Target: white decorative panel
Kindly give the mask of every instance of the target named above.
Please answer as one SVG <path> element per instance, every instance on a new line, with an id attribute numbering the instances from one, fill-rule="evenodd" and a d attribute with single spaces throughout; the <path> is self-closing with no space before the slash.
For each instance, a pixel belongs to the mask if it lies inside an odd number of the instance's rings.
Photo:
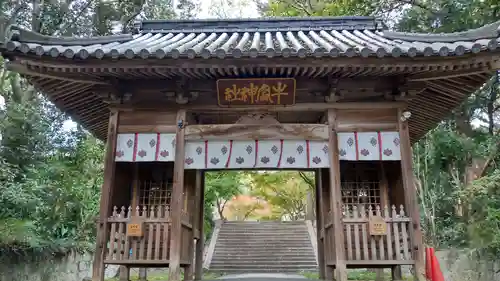
<path id="1" fill-rule="evenodd" d="M 381 132 L 380 135 L 381 142 L 382 148 L 381 150 L 382 154 L 382 160 L 401 160 L 400 141 L 399 133 L 397 132 Z"/>
<path id="2" fill-rule="evenodd" d="M 257 158 L 257 162 L 256 167 L 261 168 L 277 168 L 281 164 L 282 150 L 283 142 L 279 140 L 264 140 L 262 141 L 256 141 Z"/>
<path id="3" fill-rule="evenodd" d="M 230 154 L 229 167 L 227 168 L 232 168 L 236 169 L 241 168 L 253 168 L 255 165 L 255 141 L 232 141 L 232 148 L 230 148 Z"/>
<path id="4" fill-rule="evenodd" d="M 280 167 L 285 168 L 307 168 L 308 165 L 307 160 L 306 141 L 294 140 L 284 140 L 283 145 L 283 154 L 282 152 Z"/>
<path id="5" fill-rule="evenodd" d="M 348 160 L 355 161 L 356 159 L 356 144 L 355 133 L 347 132 L 349 133 L 338 133 L 338 137 L 339 155 L 340 160 Z"/>
<path id="6" fill-rule="evenodd" d="M 135 138 L 136 134 L 118 134 L 117 139 L 115 157 L 115 161 L 120 162 L 130 162 L 134 161 L 134 156 Z"/>
<path id="7" fill-rule="evenodd" d="M 135 154 L 135 161 L 140 162 L 148 162 L 155 161 L 156 159 L 157 148 L 158 138 L 159 134 L 154 134 L 148 133 L 150 134 L 138 134 L 136 139 L 137 139 Z"/>
<path id="8" fill-rule="evenodd" d="M 205 153 L 205 142 L 201 141 L 197 141 L 193 142 L 186 142 L 185 147 L 185 166 L 184 164 L 185 169 L 204 169 L 205 167 L 206 154 Z"/>
<path id="9" fill-rule="evenodd" d="M 159 140 L 158 151 L 157 155 L 156 156 L 157 161 L 167 162 L 168 161 L 172 161 L 172 163 L 175 159 L 175 145 L 176 135 L 174 134 L 160 134 Z"/>
<path id="10" fill-rule="evenodd" d="M 208 141 L 207 146 L 207 164 L 206 169 L 221 169 L 225 168 L 229 164 L 228 161 L 230 146 L 230 141 Z"/>
<path id="11" fill-rule="evenodd" d="M 358 132 L 357 135 L 358 160 L 380 160 L 380 145 L 379 134 L 376 132 Z"/>
<path id="12" fill-rule="evenodd" d="M 309 141 L 309 167 L 312 168 L 318 168 L 329 167 L 329 152 L 328 145 L 326 141 Z"/>

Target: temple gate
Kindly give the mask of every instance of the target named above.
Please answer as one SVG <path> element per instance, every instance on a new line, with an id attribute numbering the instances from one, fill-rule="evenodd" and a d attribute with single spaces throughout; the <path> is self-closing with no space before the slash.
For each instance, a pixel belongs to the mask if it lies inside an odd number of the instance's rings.
<path id="1" fill-rule="evenodd" d="M 414 266 L 416 280 L 424 280 L 424 247 L 419 221 L 419 212 L 412 171 L 411 144 L 421 137 L 490 77 L 498 65 L 498 23 L 460 33 L 432 35 L 391 32 L 379 21 L 370 17 L 344 17 L 340 18 L 301 18 L 210 21 L 143 21 L 132 34 L 79 38 L 47 37 L 11 25 L 4 31 L 0 49 L 8 60 L 7 67 L 22 74 L 54 103 L 96 136 L 106 141 L 105 174 L 100 207 L 93 280 L 102 281 L 105 264 L 117 264 L 127 267 L 169 267 L 171 281 L 179 280 L 181 267 L 185 270 L 184 279 L 201 279 L 203 242 L 203 171 L 222 169 L 285 169 L 312 170 L 316 172 L 316 203 L 319 265 L 322 279 L 346 281 L 348 268 L 392 268 L 393 280 L 401 280 L 400 265 Z"/>

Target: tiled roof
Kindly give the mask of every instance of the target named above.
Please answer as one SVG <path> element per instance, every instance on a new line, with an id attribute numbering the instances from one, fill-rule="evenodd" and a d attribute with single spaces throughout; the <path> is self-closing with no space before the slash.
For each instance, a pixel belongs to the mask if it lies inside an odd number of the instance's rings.
<path id="1" fill-rule="evenodd" d="M 370 17 L 342 17 L 340 18 L 297 18 L 273 19 L 209 21 L 146 21 L 139 24 L 137 34 L 87 38 L 65 38 L 45 36 L 14 27 L 6 31 L 7 40 L 0 48 L 5 50 L 47 56 L 85 59 L 90 58 L 158 58 L 200 58 L 281 57 L 335 57 L 339 56 L 354 57 L 379 57 L 458 56 L 469 53 L 498 49 L 500 21 L 481 28 L 458 33 L 440 34 L 418 34 L 387 31 L 381 23 Z"/>

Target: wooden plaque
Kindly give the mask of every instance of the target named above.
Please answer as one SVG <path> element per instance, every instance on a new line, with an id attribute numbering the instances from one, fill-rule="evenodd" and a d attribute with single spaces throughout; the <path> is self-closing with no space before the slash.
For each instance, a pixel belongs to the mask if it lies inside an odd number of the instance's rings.
<path id="1" fill-rule="evenodd" d="M 142 237 L 143 235 L 143 222 L 139 221 L 132 221 L 128 223 L 127 224 L 127 236 L 134 237 Z"/>
<path id="2" fill-rule="evenodd" d="M 369 229 L 370 235 L 375 236 L 382 236 L 387 234 L 387 225 L 383 217 L 377 216 L 372 216 L 369 221 Z"/>
<path id="3" fill-rule="evenodd" d="M 225 107 L 232 106 L 241 106 L 264 105 L 274 106 L 285 105 L 293 105 L 295 102 L 296 80 L 292 78 L 252 78 L 250 79 L 223 79 L 217 80 L 217 90 L 218 104 Z"/>

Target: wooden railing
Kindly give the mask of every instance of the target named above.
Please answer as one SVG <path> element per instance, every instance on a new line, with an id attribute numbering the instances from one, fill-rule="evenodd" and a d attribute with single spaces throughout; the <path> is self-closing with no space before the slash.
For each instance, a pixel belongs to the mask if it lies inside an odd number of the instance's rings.
<path id="1" fill-rule="evenodd" d="M 168 207 L 156 206 L 149 209 L 145 207 L 141 209 L 138 207 L 134 212 L 130 206 L 127 210 L 123 206 L 119 213 L 115 206 L 112 215 L 107 221 L 107 227 L 110 227 L 110 231 L 105 259 L 105 263 L 110 264 L 168 264 L 169 260 L 170 228 L 170 212 Z M 127 236 L 127 223 L 137 222 L 141 223 L 143 235 L 138 237 Z"/>
<path id="2" fill-rule="evenodd" d="M 403 206 L 400 207 L 398 212 L 395 205 L 390 208 L 386 207 L 382 211 L 378 205 L 375 209 L 370 208 L 368 209 L 355 207 L 349 210 L 344 208 L 343 216 L 345 257 L 347 265 L 355 266 L 386 265 L 405 265 L 414 263 L 410 246 L 409 235 L 411 219 L 405 215 Z M 326 247 L 332 251 L 325 250 L 325 259 L 329 264 L 333 264 L 334 260 L 334 230 L 332 220 L 332 214 L 330 210 L 325 218 L 324 241 Z M 369 227 L 370 219 L 375 216 L 381 217 L 386 225 L 386 233 L 383 235 L 370 235 Z"/>
<path id="3" fill-rule="evenodd" d="M 345 209 L 343 220 L 345 232 L 345 243 L 347 264 L 365 264 L 384 265 L 413 264 L 412 256 L 409 239 L 409 234 L 411 219 L 406 216 L 402 205 L 397 212 L 396 207 L 394 204 L 390 210 L 387 206 L 382 211 L 379 205 L 373 210 L 370 206 L 369 209 L 353 207 L 351 210 Z M 381 235 L 370 235 L 369 230 L 369 224 L 371 219 L 376 216 L 386 223 L 386 228 L 385 234 Z"/>

